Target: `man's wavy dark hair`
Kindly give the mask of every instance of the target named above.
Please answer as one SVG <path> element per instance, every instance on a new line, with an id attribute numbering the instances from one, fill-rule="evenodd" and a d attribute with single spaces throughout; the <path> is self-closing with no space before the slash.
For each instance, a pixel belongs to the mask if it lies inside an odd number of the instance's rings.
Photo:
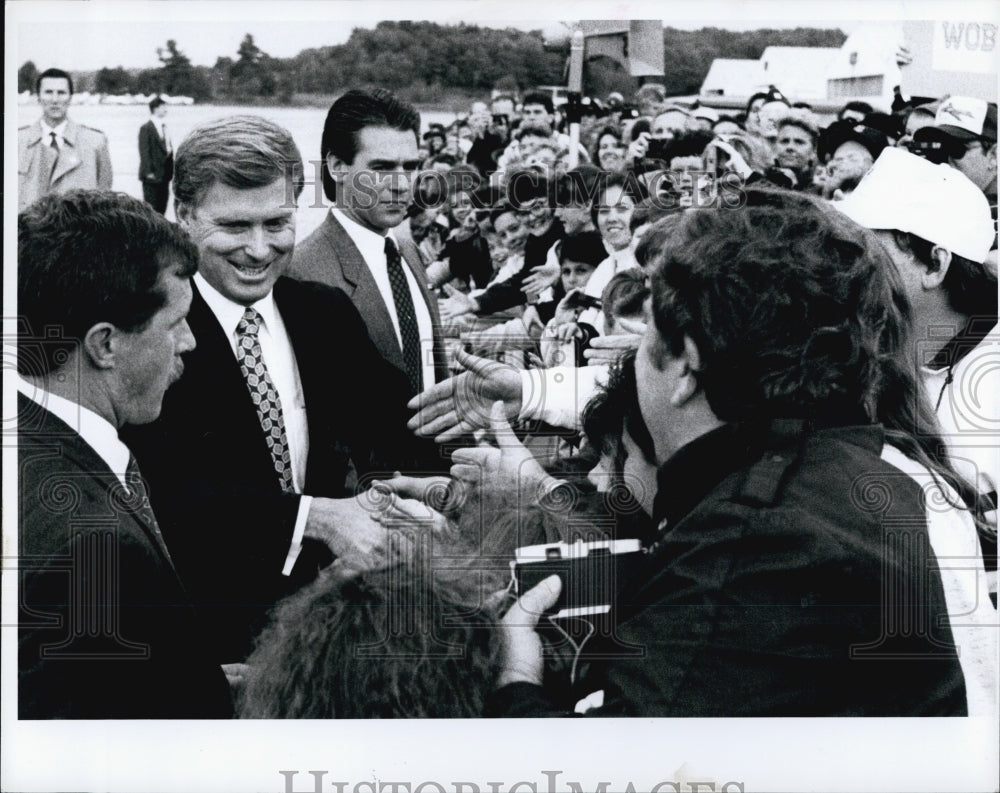
<path id="1" fill-rule="evenodd" d="M 186 233 L 143 202 L 121 193 L 83 190 L 45 196 L 22 211 L 18 218 L 18 372 L 24 375 L 44 375 L 61 367 L 94 325 L 105 321 L 124 331 L 141 331 L 168 298 L 159 276 L 168 267 L 178 267 L 178 275 L 189 278 L 198 269 L 198 250 Z"/>
<path id="2" fill-rule="evenodd" d="M 366 127 L 386 127 L 403 131 L 412 131 L 416 142 L 419 136 L 420 116 L 415 108 L 384 89 L 363 90 L 355 89 L 346 92 L 333 103 L 327 114 L 321 138 L 322 182 L 326 198 L 335 201 L 336 185 L 326 166 L 327 155 L 332 154 L 347 164 L 352 164 L 358 150 L 358 133 Z"/>
<path id="3" fill-rule="evenodd" d="M 811 196 L 776 189 L 748 188 L 745 206 L 739 209 L 689 210 L 659 222 L 646 237 L 660 245 L 646 260 L 652 265 L 653 317 L 665 350 L 678 357 L 688 336 L 701 356 L 697 379 L 715 416 L 726 422 L 795 418 L 825 422 L 882 423 L 888 441 L 944 478 L 971 509 L 978 503 L 973 488 L 955 472 L 948 459 L 940 430 L 911 360 L 912 341 L 911 308 L 899 275 L 877 237 Z"/>

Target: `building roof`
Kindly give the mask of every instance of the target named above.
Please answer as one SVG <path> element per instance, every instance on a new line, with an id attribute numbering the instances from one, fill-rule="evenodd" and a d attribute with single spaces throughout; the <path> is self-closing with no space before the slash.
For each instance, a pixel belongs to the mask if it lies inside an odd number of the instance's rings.
<path id="1" fill-rule="evenodd" d="M 702 95 L 712 94 L 726 96 L 746 97 L 755 92 L 762 79 L 762 74 L 760 61 L 748 59 L 731 59 L 717 58 L 713 61 L 700 89 Z"/>
<path id="2" fill-rule="evenodd" d="M 773 84 L 793 101 L 803 100 L 807 101 L 825 98 L 827 94 L 827 80 L 829 67 L 840 52 L 840 48 L 768 46 L 763 52 L 760 61 L 764 87 Z"/>

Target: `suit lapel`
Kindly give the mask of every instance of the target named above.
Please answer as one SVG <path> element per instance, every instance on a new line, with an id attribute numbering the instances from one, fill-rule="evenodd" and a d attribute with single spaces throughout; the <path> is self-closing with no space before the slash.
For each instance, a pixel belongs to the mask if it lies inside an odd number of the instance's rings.
<path id="1" fill-rule="evenodd" d="M 68 122 L 64 134 L 64 145 L 60 148 L 57 160 L 49 184 L 54 184 L 65 175 L 81 165 L 82 161 L 77 150 L 77 143 L 79 127 L 72 122 Z"/>
<path id="2" fill-rule="evenodd" d="M 201 402 L 203 409 L 212 411 L 205 417 L 211 431 L 231 432 L 249 426 L 259 426 L 259 418 L 248 393 L 246 384 L 226 333 L 198 290 L 197 285 L 192 283 L 192 302 L 187 321 L 196 339 L 196 348 L 185 355 L 186 372 L 174 389 L 186 385 L 212 395 L 211 399 L 199 400 L 195 393 L 191 402 Z M 171 388 L 167 393 L 167 399 L 171 397 Z M 261 442 L 266 446 L 261 433 Z"/>
<path id="3" fill-rule="evenodd" d="M 157 526 L 147 516 L 144 510 L 138 507 L 135 500 L 123 487 L 119 479 L 95 450 L 71 427 L 56 416 L 27 398 L 22 394 L 18 394 L 20 416 L 29 416 L 34 409 L 40 411 L 38 429 L 29 432 L 23 429 L 19 430 L 36 438 L 44 445 L 52 445 L 53 454 L 58 454 L 74 464 L 86 478 L 93 481 L 99 489 L 109 494 L 108 507 L 118 513 L 126 512 L 140 528 L 162 557 L 164 562 L 176 573 L 169 551 Z M 112 493 L 118 493 L 120 497 L 112 497 Z"/>
<path id="4" fill-rule="evenodd" d="M 354 290 L 346 290 L 366 322 L 370 337 L 384 358 L 399 368 L 405 370 L 405 364 L 393 324 L 387 308 L 366 262 L 353 241 L 332 214 L 328 214 L 324 227 L 324 233 L 334 253 L 333 260 L 339 262 L 344 279 Z"/>

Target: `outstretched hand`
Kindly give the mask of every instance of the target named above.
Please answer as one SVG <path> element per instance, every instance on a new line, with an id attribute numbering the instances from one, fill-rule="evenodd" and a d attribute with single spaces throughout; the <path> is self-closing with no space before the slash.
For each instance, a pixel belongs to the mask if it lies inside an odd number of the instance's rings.
<path id="1" fill-rule="evenodd" d="M 493 402 L 503 401 L 505 416 L 515 418 L 521 410 L 521 378 L 519 372 L 511 366 L 459 350 L 455 358 L 467 371 L 434 385 L 414 397 L 407 406 L 418 411 L 408 423 L 408 428 L 422 436 L 433 436 L 438 443 L 445 443 L 475 430 L 489 427 Z"/>
<path id="2" fill-rule="evenodd" d="M 456 289 L 448 284 L 443 287 L 448 297 L 439 301 L 439 312 L 443 320 L 450 320 L 463 315 L 474 313 L 478 310 L 478 305 L 474 299 Z"/>
<path id="3" fill-rule="evenodd" d="M 451 475 L 456 479 L 477 484 L 481 483 L 498 492 L 518 494 L 517 503 L 532 502 L 538 498 L 539 492 L 549 481 L 556 482 L 544 470 L 532 454 L 515 434 L 506 417 L 503 403 L 498 401 L 493 404 L 490 420 L 490 427 L 497 446 L 481 446 L 457 449 L 452 455 Z"/>

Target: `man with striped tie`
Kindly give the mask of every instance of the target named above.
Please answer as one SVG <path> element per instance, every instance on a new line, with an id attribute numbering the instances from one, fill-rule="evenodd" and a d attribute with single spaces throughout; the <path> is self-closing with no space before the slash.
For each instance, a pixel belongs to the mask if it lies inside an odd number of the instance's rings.
<path id="1" fill-rule="evenodd" d="M 128 439 L 150 484 L 150 497 L 182 579 L 211 626 L 220 663 L 243 660 L 273 603 L 311 579 L 335 557 L 361 557 L 385 543 L 387 533 L 353 495 L 373 476 L 409 467 L 421 444 L 406 428 L 407 376 L 380 357 L 352 303 L 339 289 L 285 278 L 295 240 L 295 196 L 301 191 L 302 158 L 287 130 L 258 116 L 236 116 L 204 124 L 192 131 L 176 150 L 174 187 L 176 215 L 199 248 L 200 262 L 189 321 L 199 347 L 185 358 L 186 373 L 170 395 L 157 422 L 129 430 Z"/>

